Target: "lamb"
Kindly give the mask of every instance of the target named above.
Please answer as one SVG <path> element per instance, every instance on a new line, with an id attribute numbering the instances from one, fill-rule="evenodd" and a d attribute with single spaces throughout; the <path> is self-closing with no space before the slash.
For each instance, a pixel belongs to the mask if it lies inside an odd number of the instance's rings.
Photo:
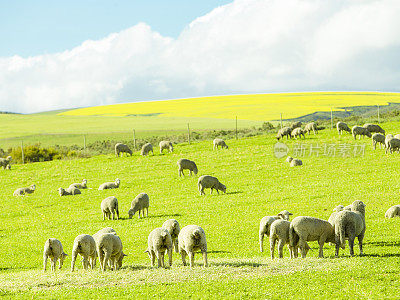
<path id="1" fill-rule="evenodd" d="M 217 138 L 213 140 L 213 150 L 218 149 L 219 147 L 228 149 L 228 147 L 224 140 L 220 139 L 221 138 Z"/>
<path id="2" fill-rule="evenodd" d="M 127 156 L 129 154 L 131 156 L 132 156 L 132 152 L 130 148 L 125 144 L 121 143 L 117 143 L 116 145 L 115 143 L 115 154 L 117 158 L 118 156 L 119 158 L 120 152 L 122 156 L 124 152 Z"/>
<path id="3" fill-rule="evenodd" d="M 96 248 L 98 256 L 99 254 L 100 267 L 103 272 L 105 271 L 106 267 L 110 261 L 113 270 L 118 270 L 122 265 L 122 261 L 126 254 L 124 254 L 122 250 L 123 248 L 121 239 L 116 235 L 112 233 L 106 233 L 101 235 L 96 243 Z"/>
<path id="4" fill-rule="evenodd" d="M 302 161 L 299 159 L 295 159 L 289 156 L 288 158 L 287 156 L 286 162 L 290 163 L 291 168 L 292 167 L 296 166 L 300 166 L 302 165 Z"/>
<path id="5" fill-rule="evenodd" d="M 61 269 L 65 258 L 67 255 L 63 250 L 62 243 L 57 239 L 53 238 L 49 238 L 45 243 L 44 247 L 43 256 L 43 263 L 44 271 L 46 271 L 47 263 L 48 258 L 50 258 L 51 264 L 51 270 L 54 271 L 56 270 L 56 264 L 58 259 L 60 260 L 59 265 L 59 269 Z"/>
<path id="6" fill-rule="evenodd" d="M 160 149 L 160 153 L 162 154 L 164 149 L 168 150 L 169 152 L 173 152 L 173 145 L 171 141 L 161 141 L 159 144 Z"/>
<path id="7" fill-rule="evenodd" d="M 100 185 L 98 190 L 112 189 L 117 188 L 119 187 L 120 183 L 120 179 L 116 178 L 118 179 L 115 179 L 115 182 L 107 182 Z"/>
<path id="8" fill-rule="evenodd" d="M 295 128 L 298 128 L 302 126 L 302 122 L 298 122 L 300 121 L 296 122 L 293 122 L 290 126 L 290 127 L 293 131 Z"/>
<path id="9" fill-rule="evenodd" d="M 335 255 L 337 258 L 339 251 L 339 246 L 344 250 L 346 237 L 349 240 L 350 256 L 354 256 L 354 241 L 357 236 L 359 244 L 360 255 L 363 255 L 363 246 L 362 244 L 365 233 L 366 228 L 365 219 L 365 205 L 361 200 L 357 200 L 352 203 L 351 211 L 343 211 L 338 213 L 335 219 L 334 227 L 335 233 L 335 245 L 336 243 Z"/>
<path id="10" fill-rule="evenodd" d="M 339 121 L 336 125 L 338 133 L 341 135 L 343 131 L 348 131 L 346 132 L 351 133 L 351 130 L 346 123 L 342 122 Z"/>
<path id="11" fill-rule="evenodd" d="M 207 175 L 202 175 L 198 180 L 198 190 L 200 191 L 200 195 L 205 195 L 204 189 L 206 188 L 210 188 L 211 190 L 210 194 L 212 194 L 213 189 L 215 189 L 219 195 L 219 190 L 220 190 L 225 193 L 226 193 L 226 186 L 219 182 L 219 180 L 215 177 Z"/>
<path id="12" fill-rule="evenodd" d="M 278 132 L 276 137 L 278 141 L 279 140 L 285 136 L 286 136 L 288 140 L 291 136 L 292 128 L 288 127 L 285 127 L 281 128 Z"/>
<path id="13" fill-rule="evenodd" d="M 394 138 L 392 134 L 388 134 L 387 136 L 386 134 L 385 141 L 385 149 L 386 147 L 385 153 L 387 153 L 389 148 L 389 141 Z"/>
<path id="14" fill-rule="evenodd" d="M 374 133 L 372 136 L 372 144 L 375 151 L 376 147 L 376 144 L 379 143 L 380 143 L 380 147 L 385 146 L 385 136 L 382 134 L 378 133 Z"/>
<path id="15" fill-rule="evenodd" d="M 146 156 L 149 154 L 150 150 L 154 156 L 153 147 L 151 143 L 147 143 L 143 145 L 141 149 L 141 154 L 142 156 Z"/>
<path id="16" fill-rule="evenodd" d="M 362 126 L 367 129 L 370 133 L 383 133 L 381 134 L 385 135 L 385 130 L 382 129 L 379 125 L 366 123 Z"/>
<path id="17" fill-rule="evenodd" d="M 290 217 L 290 215 L 294 215 L 286 210 L 280 212 L 277 216 L 267 216 L 263 217 L 260 221 L 259 232 L 259 236 L 260 252 L 263 252 L 263 245 L 264 237 L 265 235 L 269 237 L 270 235 L 270 227 L 273 222 L 279 219 L 287 220 L 288 221 Z"/>
<path id="18" fill-rule="evenodd" d="M 185 175 L 183 171 L 184 169 L 188 169 L 189 170 L 189 174 L 190 176 L 192 175 L 192 171 L 195 175 L 198 173 L 198 169 L 194 161 L 193 161 L 186 159 L 179 159 L 177 162 L 177 164 L 179 168 L 178 171 L 180 177 L 182 173 L 184 175 Z"/>
<path id="19" fill-rule="evenodd" d="M 400 217 L 400 205 L 395 205 L 391 207 L 386 211 L 385 215 L 385 218 L 389 218 Z"/>
<path id="20" fill-rule="evenodd" d="M 72 187 L 70 187 L 66 189 L 64 189 L 60 187 L 58 190 L 60 196 L 73 195 L 81 194 L 81 192 L 78 188 Z"/>
<path id="21" fill-rule="evenodd" d="M 169 257 L 169 266 L 173 265 L 172 264 L 172 239 L 170 234 L 168 230 L 163 228 L 156 228 L 149 234 L 148 239 L 148 247 L 146 251 L 151 259 L 152 266 L 156 265 L 155 264 L 155 259 L 157 256 L 158 263 L 158 267 L 165 267 L 164 258 L 165 252 L 167 252 Z"/>
<path id="22" fill-rule="evenodd" d="M 333 209 L 333 213 L 330 216 L 328 220 L 329 223 L 333 226 L 334 226 L 334 223 L 337 213 L 344 210 L 346 208 L 342 205 L 339 205 Z"/>
<path id="23" fill-rule="evenodd" d="M 370 137 L 372 136 L 369 130 L 365 128 L 360 126 L 353 126 L 352 129 L 352 134 L 355 140 L 357 135 L 361 138 L 361 136 L 366 136 Z"/>
<path id="24" fill-rule="evenodd" d="M 128 212 L 129 218 L 130 219 L 132 219 L 133 215 L 138 211 L 139 211 L 138 217 L 140 218 L 142 213 L 142 217 L 144 217 L 144 212 L 146 208 L 146 217 L 148 217 L 149 200 L 149 196 L 145 193 L 139 193 L 132 202 L 131 205 L 131 207 Z"/>
<path id="25" fill-rule="evenodd" d="M 13 195 L 15 196 L 19 196 L 28 194 L 32 194 L 35 190 L 36 189 L 36 185 L 34 184 L 29 187 L 19 188 L 14 191 Z"/>
<path id="26" fill-rule="evenodd" d="M 186 255 L 190 256 L 189 257 L 190 266 L 193 267 L 194 265 L 194 253 L 199 250 L 202 252 L 203 258 L 204 267 L 208 267 L 207 254 L 207 247 L 206 236 L 204 230 L 200 226 L 194 225 L 188 225 L 183 227 L 180 232 L 178 236 L 178 246 L 182 259 L 183 265 L 186 266 Z"/>
<path id="27" fill-rule="evenodd" d="M 319 133 L 318 132 L 317 126 L 315 122 L 311 122 L 307 124 L 306 124 L 304 129 L 305 133 L 306 131 L 309 135 L 312 130 L 314 134 L 314 135 Z"/>
<path id="28" fill-rule="evenodd" d="M 167 220 L 163 223 L 162 228 L 167 229 L 171 236 L 172 242 L 173 243 L 175 252 L 178 253 L 178 237 L 180 230 L 180 226 L 177 220 L 173 219 L 168 219 L 170 220 Z"/>
<path id="29" fill-rule="evenodd" d="M 299 128 L 295 128 L 291 133 L 291 135 L 292 137 L 297 139 L 297 137 L 301 138 L 302 135 L 304 139 L 305 138 L 304 131 L 302 128 L 298 127 Z"/>
<path id="30" fill-rule="evenodd" d="M 327 221 L 317 218 L 305 216 L 298 216 L 293 219 L 290 225 L 289 232 L 289 238 L 290 242 L 289 244 L 293 251 L 294 257 L 297 257 L 297 248 L 300 248 L 302 257 L 305 258 L 307 254 L 307 250 L 306 241 L 318 241 L 319 245 L 319 257 L 322 258 L 323 256 L 323 246 L 325 242 L 335 243 L 335 236 L 334 229 L 331 224 Z"/>
<path id="31" fill-rule="evenodd" d="M 10 165 L 12 158 L 11 156 L 7 156 L 6 158 L 0 158 L 0 168 L 2 165 L 3 169 L 9 169 L 10 171 L 11 167 L 11 163 Z"/>
<path id="32" fill-rule="evenodd" d="M 392 138 L 387 141 L 388 147 L 385 152 L 390 151 L 391 154 L 392 152 L 397 150 L 399 153 L 400 149 L 400 139 L 394 138 Z"/>
<path id="33" fill-rule="evenodd" d="M 110 221 L 111 218 L 111 213 L 112 215 L 112 219 L 114 220 L 116 214 L 117 221 L 119 218 L 118 201 L 116 197 L 112 196 L 105 198 L 101 203 L 101 209 L 103 213 L 103 219 L 104 221 L 107 216 Z"/>
<path id="34" fill-rule="evenodd" d="M 69 188 L 85 189 L 87 189 L 87 180 L 85 179 L 83 179 L 82 183 L 74 183 L 69 186 Z"/>
<path id="35" fill-rule="evenodd" d="M 96 257 L 97 259 L 96 244 L 94 238 L 90 235 L 85 234 L 81 234 L 76 237 L 74 241 L 72 252 L 71 270 L 73 273 L 75 266 L 75 262 L 78 254 L 83 257 L 82 264 L 84 269 L 88 269 L 89 263 L 92 270 L 95 265 Z"/>

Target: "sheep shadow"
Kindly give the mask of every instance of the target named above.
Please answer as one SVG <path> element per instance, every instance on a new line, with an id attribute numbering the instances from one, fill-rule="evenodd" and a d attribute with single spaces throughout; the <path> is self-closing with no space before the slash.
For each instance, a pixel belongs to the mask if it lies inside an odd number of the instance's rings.
<path id="1" fill-rule="evenodd" d="M 207 251 L 208 255 L 210 253 L 216 254 L 221 253 L 232 253 L 230 251 L 218 250 L 213 250 L 211 251 Z"/>
<path id="2" fill-rule="evenodd" d="M 212 262 L 212 265 L 216 266 L 229 267 L 233 267 L 237 268 L 244 267 L 260 267 L 264 265 L 265 264 L 254 262 Z"/>
<path id="3" fill-rule="evenodd" d="M 138 271 L 153 268 L 150 266 L 134 265 L 127 265 L 129 266 L 124 266 L 120 268 L 121 270 L 134 271 Z"/>
<path id="4" fill-rule="evenodd" d="M 180 217 L 183 215 L 176 213 L 174 214 L 169 214 L 153 215 L 149 215 L 148 218 L 158 218 L 173 217 Z"/>
<path id="5" fill-rule="evenodd" d="M 369 242 L 363 243 L 363 245 L 367 245 L 382 246 L 400 246 L 400 241 L 389 242 L 385 241 L 378 241 L 374 242 Z"/>
<path id="6" fill-rule="evenodd" d="M 400 253 L 390 253 L 378 254 L 375 253 L 371 254 L 364 254 L 360 257 L 377 257 L 381 258 L 394 257 L 400 257 Z M 358 254 L 357 256 L 359 256 Z"/>
<path id="7" fill-rule="evenodd" d="M 225 193 L 228 195 L 241 194 L 244 192 L 242 191 L 234 191 L 233 192 L 229 192 Z"/>

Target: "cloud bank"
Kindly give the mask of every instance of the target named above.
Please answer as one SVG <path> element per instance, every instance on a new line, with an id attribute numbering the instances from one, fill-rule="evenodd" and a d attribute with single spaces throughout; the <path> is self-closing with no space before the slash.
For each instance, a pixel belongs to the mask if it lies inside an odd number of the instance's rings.
<path id="1" fill-rule="evenodd" d="M 95 41 L 89 40 L 77 47 L 63 52 L 26 58 L 17 56 L 0 58 L 0 111 L 10 111 L 27 113 L 56 109 L 148 100 L 227 94 L 330 90 L 353 90 L 400 91 L 400 1 L 394 0 L 365 1 L 357 0 L 339 0 L 333 1 L 319 0 L 237 0 L 227 5 L 222 6 L 195 20 L 175 39 L 162 36 L 143 23 Z"/>

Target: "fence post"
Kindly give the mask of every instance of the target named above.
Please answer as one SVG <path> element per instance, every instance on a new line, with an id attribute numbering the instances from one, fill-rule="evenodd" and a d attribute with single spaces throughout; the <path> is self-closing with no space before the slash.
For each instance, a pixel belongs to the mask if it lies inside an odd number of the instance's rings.
<path id="1" fill-rule="evenodd" d="M 189 123 L 187 123 L 188 137 L 188 143 L 191 144 L 190 135 L 190 130 Z"/>
<path id="2" fill-rule="evenodd" d="M 331 131 L 333 128 L 333 110 L 331 106 Z"/>
<path id="3" fill-rule="evenodd" d="M 237 115 L 236 118 L 236 126 L 235 131 L 236 141 L 238 138 L 238 126 Z"/>
<path id="4" fill-rule="evenodd" d="M 22 160 L 22 164 L 24 164 L 24 152 L 23 145 L 23 141 L 21 141 L 21 150 Z"/>
<path id="5" fill-rule="evenodd" d="M 136 140 L 135 133 L 135 129 L 133 129 L 133 136 L 134 148 L 136 151 Z"/>
<path id="6" fill-rule="evenodd" d="M 378 104 L 378 111 L 377 109 L 378 119 L 378 123 L 380 123 L 380 107 Z"/>
<path id="7" fill-rule="evenodd" d="M 281 130 L 283 128 L 282 115 L 282 113 L 280 113 L 280 120 Z"/>
<path id="8" fill-rule="evenodd" d="M 84 141 L 84 150 L 86 150 L 86 135 L 85 134 L 83 135 Z"/>

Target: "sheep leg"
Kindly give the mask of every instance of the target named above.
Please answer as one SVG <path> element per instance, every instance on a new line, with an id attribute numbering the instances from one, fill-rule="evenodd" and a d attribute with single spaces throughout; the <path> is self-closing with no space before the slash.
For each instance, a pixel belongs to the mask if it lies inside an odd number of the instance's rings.
<path id="1" fill-rule="evenodd" d="M 48 257 L 45 253 L 45 255 L 43 255 L 43 270 L 46 271 Z"/>
<path id="2" fill-rule="evenodd" d="M 139 208 L 138 215 L 139 220 L 141 218 L 140 214 L 141 216 L 141 210 Z"/>
<path id="3" fill-rule="evenodd" d="M 171 248 L 167 250 L 167 252 L 169 259 L 169 265 L 171 268 L 172 264 L 172 246 Z"/>
<path id="4" fill-rule="evenodd" d="M 71 272 L 73 272 L 74 271 L 75 263 L 77 256 L 78 253 L 75 251 L 73 251 L 71 257 Z"/>
<path id="5" fill-rule="evenodd" d="M 175 254 L 176 252 L 177 254 L 179 250 L 178 249 L 178 241 L 176 237 L 173 241 L 174 247 Z"/>
<path id="6" fill-rule="evenodd" d="M 184 176 L 183 170 L 179 168 L 178 171 L 179 177 L 180 175 L 180 178 L 182 173 Z"/>
<path id="7" fill-rule="evenodd" d="M 355 240 L 354 236 L 350 236 L 352 237 L 349 236 L 349 243 L 350 252 L 350 256 L 354 256 L 354 238 Z"/>
<path id="8" fill-rule="evenodd" d="M 276 239 L 275 237 L 270 236 L 270 247 L 271 259 L 274 259 L 274 251 L 275 247 Z"/>
<path id="9" fill-rule="evenodd" d="M 56 268 L 56 261 L 54 257 L 52 258 L 50 258 L 51 264 L 51 271 L 53 271 L 54 272 Z"/>
<path id="10" fill-rule="evenodd" d="M 105 219 L 106 215 L 104 211 L 103 212 L 103 222 Z"/>
<path id="11" fill-rule="evenodd" d="M 194 253 L 195 252 L 191 251 L 187 254 L 189 254 L 189 262 L 191 267 L 194 267 Z"/>
<path id="12" fill-rule="evenodd" d="M 183 265 L 186 266 L 186 251 L 185 250 L 181 250 L 181 256 Z"/>
<path id="13" fill-rule="evenodd" d="M 298 244 L 301 251 L 302 258 L 306 258 L 305 243 L 305 241 L 304 240 L 300 238 L 300 239 Z"/>
<path id="14" fill-rule="evenodd" d="M 319 258 L 323 258 L 324 257 L 323 254 L 323 248 L 325 240 L 325 238 L 320 238 L 319 243 Z M 304 251 L 306 256 L 306 248 L 304 245 Z"/>
<path id="15" fill-rule="evenodd" d="M 117 206 L 116 211 L 116 219 L 119 220 L 119 211 Z"/>
<path id="16" fill-rule="evenodd" d="M 164 259 L 165 252 L 164 254 L 164 252 L 160 252 L 159 256 L 160 254 L 161 267 L 164 268 L 165 268 Z"/>
<path id="17" fill-rule="evenodd" d="M 149 254 L 151 259 L 151 263 L 154 268 L 155 265 L 155 259 L 156 257 L 154 251 L 151 250 Z"/>
<path id="18" fill-rule="evenodd" d="M 116 219 L 115 218 L 115 211 L 113 209 L 112 214 L 112 220 Z"/>
<path id="19" fill-rule="evenodd" d="M 261 232 L 259 234 L 259 238 L 260 252 L 263 252 L 263 248 L 264 234 L 265 233 Z"/>
<path id="20" fill-rule="evenodd" d="M 207 251 L 203 249 L 202 250 L 203 259 L 204 267 L 208 267 Z M 194 257 L 194 252 L 193 255 Z"/>
<path id="21" fill-rule="evenodd" d="M 146 209 L 146 217 L 148 217 L 148 206 Z"/>
<path id="22" fill-rule="evenodd" d="M 102 271 L 104 272 L 106 269 L 106 267 L 109 261 L 111 254 L 112 253 L 109 253 L 106 249 L 104 252 L 104 258 Z"/>
<path id="23" fill-rule="evenodd" d="M 360 252 L 360 256 L 364 255 L 363 254 L 363 242 L 364 234 L 363 234 L 359 236 L 358 237 L 359 246 Z"/>
<path id="24" fill-rule="evenodd" d="M 88 261 L 86 256 L 83 256 L 82 263 L 83 269 L 86 270 L 88 266 Z"/>
<path id="25" fill-rule="evenodd" d="M 279 258 L 283 258 L 283 250 L 285 243 L 284 244 L 283 240 L 279 240 L 278 244 L 278 248 Z"/>
<path id="26" fill-rule="evenodd" d="M 103 268 L 104 262 L 104 252 L 101 250 L 98 251 L 99 257 L 99 259 L 100 269 L 104 271 L 104 266 Z"/>

